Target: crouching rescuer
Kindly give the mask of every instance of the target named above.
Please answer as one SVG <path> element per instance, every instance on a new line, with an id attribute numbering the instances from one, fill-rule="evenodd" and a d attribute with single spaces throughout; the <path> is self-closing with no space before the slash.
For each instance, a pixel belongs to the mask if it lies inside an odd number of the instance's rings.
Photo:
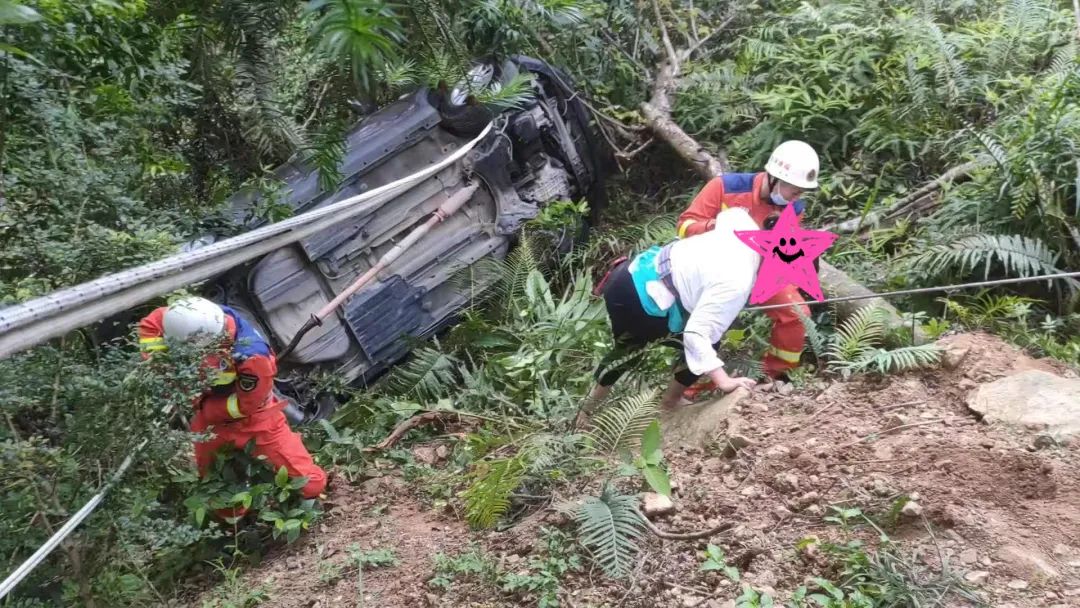
<path id="1" fill-rule="evenodd" d="M 643 348 L 656 341 L 665 341 L 677 347 L 681 336 L 682 361 L 662 398 L 661 406 L 667 410 L 677 405 L 684 390 L 702 376 L 708 376 L 722 391 L 729 392 L 741 387 L 752 389 L 756 382 L 749 378 L 728 376 L 715 347 L 748 300 L 761 259 L 760 255 L 739 240 L 733 231 L 760 229 L 746 209 L 735 208 L 720 213 L 715 219 L 715 229 L 693 238 L 676 241 L 664 246 L 655 246 L 620 264 L 611 271 L 601 288 L 613 332 L 614 347 L 601 363 L 596 373 L 597 383 L 583 406 L 586 413 L 607 397 L 613 384 L 643 353 Z"/>
<path id="2" fill-rule="evenodd" d="M 765 166 L 765 171 L 759 173 L 727 174 L 710 180 L 677 220 L 678 237 L 682 238 L 705 233 L 713 228 L 718 214 L 727 209 L 744 207 L 758 224 L 763 224 L 766 218 L 791 205 L 800 218 L 805 206 L 800 197 L 804 191 L 818 188 L 819 158 L 811 146 L 802 141 L 792 140 L 783 142 L 775 148 Z M 766 310 L 765 314 L 772 320 L 770 346 L 762 361 L 765 373 L 772 378 L 782 378 L 787 371 L 799 365 L 805 337 L 805 329 L 798 311 L 809 317 L 810 312 L 797 288 L 789 284 L 763 304 L 797 304 Z"/>
<path id="3" fill-rule="evenodd" d="M 297 434 L 292 431 L 283 412 L 287 402 L 275 392 L 276 358 L 269 345 L 251 325 L 231 309 L 197 297 L 188 297 L 154 311 L 140 321 L 138 328 L 139 345 L 144 357 L 166 350 L 170 341 L 180 341 L 200 345 L 223 345 L 203 360 L 209 386 L 197 399 L 194 405 L 196 412 L 191 424 L 191 431 L 211 434 L 210 439 L 193 443 L 200 476 L 205 476 L 214 462 L 216 452 L 228 443 L 242 450 L 251 439 L 255 441 L 254 456 L 265 456 L 267 462 L 276 469 L 284 466 L 291 477 L 307 477 L 307 484 L 300 490 L 306 498 L 319 498 L 327 484 L 326 473 L 316 465 Z"/>

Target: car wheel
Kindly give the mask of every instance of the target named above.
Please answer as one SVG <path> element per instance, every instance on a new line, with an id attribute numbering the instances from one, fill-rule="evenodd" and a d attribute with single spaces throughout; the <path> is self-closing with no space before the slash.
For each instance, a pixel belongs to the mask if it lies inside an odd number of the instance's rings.
<path id="1" fill-rule="evenodd" d="M 491 122 L 495 114 L 494 110 L 477 101 L 470 92 L 488 87 L 496 89 L 501 86 L 501 71 L 493 63 L 485 61 L 474 65 L 469 71 L 464 79 L 446 93 L 442 95 L 437 104 L 441 118 L 440 124 L 445 130 L 462 137 L 475 137 Z"/>
<path id="2" fill-rule="evenodd" d="M 493 112 L 485 106 L 481 104 L 457 106 L 447 104 L 439 110 L 441 118 L 440 126 L 454 135 L 471 138 L 476 137 L 494 118 Z"/>

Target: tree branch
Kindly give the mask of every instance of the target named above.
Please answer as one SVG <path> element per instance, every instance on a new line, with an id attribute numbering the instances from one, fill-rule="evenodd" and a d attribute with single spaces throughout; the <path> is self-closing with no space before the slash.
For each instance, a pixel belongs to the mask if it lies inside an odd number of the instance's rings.
<path id="1" fill-rule="evenodd" d="M 731 522 L 727 522 L 706 530 L 680 533 L 664 531 L 651 522 L 640 510 L 635 508 L 638 515 L 642 520 L 647 529 L 654 535 L 660 538 L 668 540 L 696 540 L 710 537 L 730 529 L 735 525 Z"/>

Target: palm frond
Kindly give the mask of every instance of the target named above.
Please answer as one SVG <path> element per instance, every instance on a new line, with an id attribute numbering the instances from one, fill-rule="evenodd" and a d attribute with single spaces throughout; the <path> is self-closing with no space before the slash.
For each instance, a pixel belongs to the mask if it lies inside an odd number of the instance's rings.
<path id="1" fill-rule="evenodd" d="M 1024 277 L 1063 272 L 1057 266 L 1059 255 L 1038 239 L 1021 235 L 976 234 L 962 237 L 950 243 L 930 246 L 907 260 L 912 267 L 932 275 L 941 275 L 952 270 L 964 276 L 983 266 L 983 277 L 987 279 L 996 262 L 1003 269 L 1006 275 Z M 1075 280 L 1068 280 L 1069 289 L 1075 289 L 1077 284 Z"/>
<path id="2" fill-rule="evenodd" d="M 369 89 L 372 68 L 377 68 L 396 55 L 399 46 L 404 40 L 403 31 L 398 17 L 390 5 L 380 0 L 319 0 L 308 4 L 308 10 L 316 15 L 311 31 L 317 50 L 327 55 L 350 63 L 354 77 L 363 89 Z"/>
<path id="3" fill-rule="evenodd" d="M 581 544 L 591 551 L 593 560 L 609 577 L 618 578 L 625 576 L 631 571 L 638 548 L 638 543 L 644 535 L 644 523 L 638 510 L 636 497 L 616 494 L 611 488 L 606 488 L 600 497 L 590 497 L 577 509 L 575 519 L 578 524 Z"/>
<path id="4" fill-rule="evenodd" d="M 466 515 L 470 524 L 478 528 L 488 528 L 495 524 L 510 506 L 510 494 L 519 487 L 526 469 L 526 455 L 522 452 L 513 457 L 479 462 L 471 474 L 472 484 L 461 494 L 466 503 Z"/>
<path id="5" fill-rule="evenodd" d="M 937 345 L 932 344 L 916 345 L 889 350 L 877 348 L 871 349 L 865 352 L 856 360 L 834 362 L 833 368 L 845 375 L 873 372 L 884 375 L 933 366 L 939 363 L 942 351 Z"/>
<path id="6" fill-rule="evenodd" d="M 522 109 L 527 102 L 534 98 L 534 92 L 532 88 L 532 77 L 524 73 L 517 73 L 508 83 L 498 86 L 489 86 L 475 93 L 477 100 L 486 105 L 491 106 L 497 110 L 511 109 Z"/>
<path id="7" fill-rule="evenodd" d="M 641 437 L 648 426 L 655 418 L 657 413 L 658 395 L 656 390 L 652 389 L 620 400 L 609 406 L 594 417 L 586 435 L 596 453 L 606 455 L 612 455 L 618 452 L 631 449 Z"/>
<path id="8" fill-rule="evenodd" d="M 454 387 L 457 381 L 456 373 L 459 363 L 455 358 L 431 347 L 424 347 L 413 351 L 411 359 L 407 362 L 396 367 L 386 383 L 391 393 L 397 396 L 414 398 L 423 401 L 436 401 L 440 398 L 447 396 Z"/>
<path id="9" fill-rule="evenodd" d="M 884 337 L 886 312 L 879 308 L 867 306 L 850 316 L 838 327 L 831 343 L 828 348 L 828 354 L 833 366 L 847 362 L 860 360 L 872 352 Z"/>

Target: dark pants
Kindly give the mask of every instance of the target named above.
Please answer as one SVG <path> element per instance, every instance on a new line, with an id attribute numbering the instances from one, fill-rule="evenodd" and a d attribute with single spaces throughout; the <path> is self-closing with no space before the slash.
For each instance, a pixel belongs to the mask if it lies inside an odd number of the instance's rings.
<path id="1" fill-rule="evenodd" d="M 642 307 L 629 270 L 628 260 L 613 270 L 602 292 L 612 329 L 614 348 L 602 360 L 595 374 L 596 381 L 603 386 L 611 386 L 631 367 L 639 362 L 644 354 L 645 346 L 658 341 L 665 345 L 682 350 L 682 343 L 678 336 L 669 331 L 666 317 L 655 317 L 647 314 Z M 685 386 L 693 385 L 699 377 L 688 370 L 684 353 L 675 373 L 675 379 Z"/>

